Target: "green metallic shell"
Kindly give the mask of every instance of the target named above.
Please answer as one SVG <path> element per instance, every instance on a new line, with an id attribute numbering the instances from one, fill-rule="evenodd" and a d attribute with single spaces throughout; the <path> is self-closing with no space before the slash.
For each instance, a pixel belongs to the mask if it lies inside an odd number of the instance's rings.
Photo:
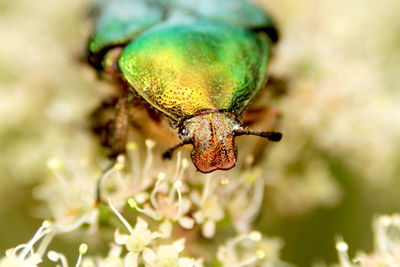
<path id="1" fill-rule="evenodd" d="M 163 20 L 164 10 L 161 6 L 155 5 L 152 1 L 146 0 L 109 0 L 99 8 L 99 15 L 96 23 L 96 27 L 89 44 L 89 51 L 94 54 L 99 52 L 106 47 L 127 43 L 140 33 Z"/>
<path id="2" fill-rule="evenodd" d="M 206 20 L 234 24 L 250 29 L 255 29 L 265 31 L 269 36 L 271 40 L 275 42 L 277 38 L 277 33 L 273 22 L 267 14 L 260 8 L 244 0 L 203 0 L 199 1 L 179 0 L 97 0 L 97 5 L 95 5 L 98 15 L 96 19 L 96 25 L 95 30 L 90 40 L 88 50 L 91 57 L 103 52 L 109 47 L 126 44 L 148 29 L 156 25 L 165 21 L 172 22 L 194 20 Z M 100 55 L 100 59 L 104 56 L 105 55 Z"/>
<path id="3" fill-rule="evenodd" d="M 175 9 L 185 10 L 191 13 L 193 17 L 197 17 L 202 19 L 238 25 L 250 29 L 254 29 L 271 28 L 275 27 L 272 21 L 265 11 L 249 2 L 244 0 L 203 0 L 199 1 L 177 0 L 170 0 L 171 6 Z"/>
<path id="4" fill-rule="evenodd" d="M 270 44 L 266 36 L 234 25 L 198 20 L 185 23 L 166 23 L 152 28 L 139 36 L 124 49 L 119 59 L 118 64 L 123 76 L 136 92 L 155 108 L 177 121 L 194 115 L 204 110 L 227 110 L 237 114 L 241 113 L 261 87 L 265 79 Z"/>

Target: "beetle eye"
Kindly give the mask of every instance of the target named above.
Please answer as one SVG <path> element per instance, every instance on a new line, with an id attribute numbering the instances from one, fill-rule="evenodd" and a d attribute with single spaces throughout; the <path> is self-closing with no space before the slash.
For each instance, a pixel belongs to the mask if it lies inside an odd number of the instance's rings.
<path id="1" fill-rule="evenodd" d="M 182 127 L 180 128 L 178 133 L 181 138 L 184 137 L 186 137 L 188 134 L 188 130 L 184 127 Z"/>

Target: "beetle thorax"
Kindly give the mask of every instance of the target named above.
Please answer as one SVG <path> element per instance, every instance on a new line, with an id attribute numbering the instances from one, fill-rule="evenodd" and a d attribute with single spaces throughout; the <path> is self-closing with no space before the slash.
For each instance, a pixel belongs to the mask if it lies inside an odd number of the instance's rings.
<path id="1" fill-rule="evenodd" d="M 237 123 L 234 114 L 218 112 L 199 115 L 185 121 L 183 126 L 185 137 L 193 140 L 193 150 L 191 156 L 193 162 L 199 171 L 206 173 L 219 169 L 226 170 L 232 168 L 236 162 L 236 149 L 234 141 L 234 131 Z"/>

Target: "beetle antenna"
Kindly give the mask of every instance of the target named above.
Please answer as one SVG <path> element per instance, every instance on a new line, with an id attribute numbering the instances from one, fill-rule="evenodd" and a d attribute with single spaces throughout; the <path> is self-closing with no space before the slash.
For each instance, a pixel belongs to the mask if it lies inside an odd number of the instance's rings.
<path id="1" fill-rule="evenodd" d="M 235 136 L 248 135 L 252 135 L 259 136 L 265 138 L 266 138 L 270 141 L 278 142 L 279 141 L 282 139 L 282 133 L 278 132 L 268 131 L 269 132 L 264 132 L 246 131 L 240 130 L 235 132 Z"/>
<path id="2" fill-rule="evenodd" d="M 166 151 L 162 154 L 163 159 L 170 159 L 172 157 L 172 153 L 177 149 L 182 146 L 188 144 L 190 144 L 194 141 L 191 139 L 187 139 L 171 147 Z"/>

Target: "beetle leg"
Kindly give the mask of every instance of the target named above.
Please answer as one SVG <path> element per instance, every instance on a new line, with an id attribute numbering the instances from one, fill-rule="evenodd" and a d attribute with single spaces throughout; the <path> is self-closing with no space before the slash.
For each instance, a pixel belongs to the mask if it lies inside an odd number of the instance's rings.
<path id="1" fill-rule="evenodd" d="M 115 110 L 115 115 L 112 122 L 110 134 L 111 153 L 110 156 L 111 158 L 115 158 L 119 155 L 126 153 L 126 146 L 129 127 L 129 118 L 128 105 L 128 101 L 127 96 L 119 99 L 116 105 Z"/>
<path id="2" fill-rule="evenodd" d="M 114 116 L 115 111 L 115 107 L 119 99 L 115 97 L 102 102 L 100 106 L 91 113 L 89 118 L 91 130 L 99 137 L 101 144 L 105 147 L 109 147 L 111 146 L 109 137 L 112 126 L 113 121 L 112 120 Z"/>
<path id="3" fill-rule="evenodd" d="M 116 47 L 107 51 L 102 61 L 103 63 L 103 70 L 108 76 L 112 78 L 116 78 L 120 77 L 120 72 L 118 68 L 118 59 L 123 49 L 122 47 Z"/>
<path id="4" fill-rule="evenodd" d="M 129 125 L 129 114 L 128 110 L 129 102 L 128 97 L 121 97 L 103 103 L 92 115 L 93 122 L 92 123 L 92 127 L 94 131 L 100 134 L 104 146 L 111 148 L 111 152 L 109 156 L 112 160 L 111 164 L 103 171 L 97 183 L 96 192 L 96 204 L 99 204 L 101 200 L 101 190 L 102 184 L 117 162 L 117 157 L 120 155 L 125 154 Z"/>
<path id="5" fill-rule="evenodd" d="M 129 114 L 128 110 L 129 106 L 129 102 L 128 97 L 122 97 L 120 98 L 114 98 L 104 102 L 90 115 L 91 127 L 94 133 L 99 136 L 103 146 L 111 149 L 110 158 L 116 158 L 119 154 L 124 154 L 129 126 Z"/>

